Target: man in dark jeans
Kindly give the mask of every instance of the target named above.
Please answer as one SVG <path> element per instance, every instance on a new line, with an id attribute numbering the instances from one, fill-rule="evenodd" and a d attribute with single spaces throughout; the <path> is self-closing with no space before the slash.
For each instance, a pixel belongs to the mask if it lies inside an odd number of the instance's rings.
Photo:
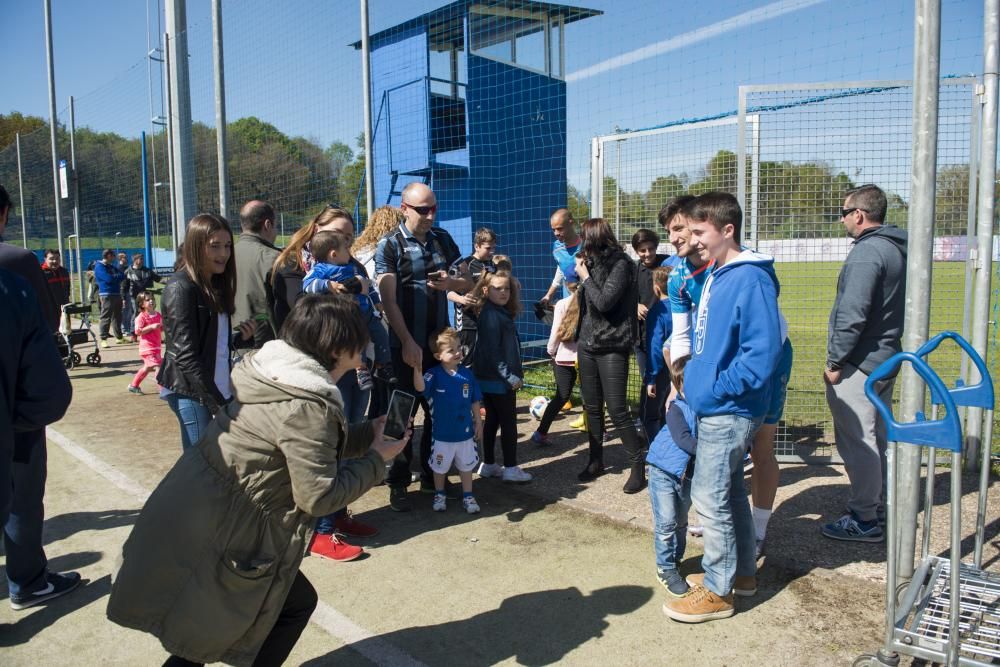
<path id="1" fill-rule="evenodd" d="M 103 251 L 102 261 L 94 265 L 94 277 L 98 287 L 100 306 L 100 331 L 101 347 L 107 347 L 107 339 L 112 331 L 119 343 L 124 342 L 121 323 L 123 304 L 121 293 L 121 285 L 124 279 L 124 272 L 117 266 L 114 251 L 110 248 Z"/>
<path id="2" fill-rule="evenodd" d="M 459 249 L 447 231 L 433 227 L 437 206 L 435 195 L 426 185 L 415 181 L 403 189 L 401 206 L 405 219 L 402 225 L 379 242 L 375 255 L 376 279 L 390 329 L 390 346 L 398 380 L 397 389 L 418 396 L 413 387 L 412 373 L 406 372 L 407 367 L 425 370 L 436 364 L 429 343 L 431 334 L 448 325 L 448 303 L 446 295 L 449 290 L 464 293 L 472 287 L 467 277 L 468 267 L 458 262 L 459 277 L 449 275 L 448 269 L 462 257 Z M 411 439 L 394 461 L 386 480 L 390 490 L 390 508 L 404 513 L 412 508 L 405 489 L 411 480 L 410 464 L 413 455 Z M 420 398 L 424 419 L 420 447 L 421 475 L 421 491 L 434 492 L 433 478 L 427 460 L 430 454 L 432 422 L 428 403 Z"/>

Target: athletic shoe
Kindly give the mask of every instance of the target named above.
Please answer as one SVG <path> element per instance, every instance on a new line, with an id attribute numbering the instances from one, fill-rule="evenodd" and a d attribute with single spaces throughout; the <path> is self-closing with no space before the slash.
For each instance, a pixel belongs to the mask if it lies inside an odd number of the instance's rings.
<path id="1" fill-rule="evenodd" d="M 443 492 L 435 493 L 432 504 L 432 510 L 436 512 L 444 512 L 447 508 L 447 502 L 445 496 Z"/>
<path id="2" fill-rule="evenodd" d="M 356 371 L 357 382 L 359 387 L 362 391 L 370 391 L 374 386 L 371 375 L 367 369 L 363 368 L 358 368 Z"/>
<path id="3" fill-rule="evenodd" d="M 731 617 L 735 612 L 732 594 L 722 597 L 703 587 L 694 587 L 689 594 L 679 599 L 667 601 L 662 607 L 663 612 L 670 618 L 676 621 L 688 623 L 699 623 L 707 621 Z"/>
<path id="4" fill-rule="evenodd" d="M 703 537 L 704 527 L 699 524 L 689 524 L 688 529 L 688 534 L 692 536 L 699 537 Z"/>
<path id="5" fill-rule="evenodd" d="M 578 430 L 585 431 L 587 429 L 584 415 L 581 413 L 577 418 L 567 424 L 570 427 Z"/>
<path id="6" fill-rule="evenodd" d="M 741 597 L 749 597 L 755 595 L 757 591 L 756 576 L 736 576 L 734 580 L 734 587 L 731 593 Z M 694 573 L 686 577 L 687 584 L 692 587 L 704 587 L 704 573 Z"/>
<path id="7" fill-rule="evenodd" d="M 478 472 L 479 476 L 483 478 L 496 477 L 502 477 L 503 469 L 499 464 L 493 463 L 494 464 L 482 463 Z"/>
<path id="8" fill-rule="evenodd" d="M 518 466 L 513 466 L 509 467 L 504 467 L 502 471 L 502 481 L 510 483 L 526 483 L 532 481 L 532 475 L 524 471 Z"/>
<path id="9" fill-rule="evenodd" d="M 571 409 L 572 409 L 573 405 L 571 400 L 567 400 L 562 409 L 563 411 L 567 411 Z"/>
<path id="10" fill-rule="evenodd" d="M 675 598 L 680 598 L 685 596 L 690 592 L 690 588 L 682 576 L 675 570 L 664 575 L 663 573 L 657 573 L 657 579 L 670 595 Z"/>
<path id="11" fill-rule="evenodd" d="M 531 436 L 531 441 L 538 445 L 543 446 L 550 444 L 549 438 L 548 434 L 542 433 L 536 430 Z"/>
<path id="12" fill-rule="evenodd" d="M 108 348 L 108 344 L 107 339 L 101 339 L 100 346 L 102 348 Z"/>
<path id="13" fill-rule="evenodd" d="M 883 530 L 878 524 L 877 520 L 870 522 L 860 522 L 856 520 L 852 513 L 847 513 L 835 522 L 824 525 L 821 530 L 823 536 L 837 540 L 876 543 L 884 541 L 885 537 Z"/>
<path id="14" fill-rule="evenodd" d="M 476 514 L 480 513 L 481 509 L 475 498 L 471 496 L 464 496 L 463 499 L 463 506 L 468 514 Z"/>
<path id="15" fill-rule="evenodd" d="M 335 531 L 340 534 L 351 537 L 365 538 L 372 537 L 378 534 L 379 530 L 375 527 L 355 519 L 351 513 L 347 511 L 347 515 L 339 516 L 335 517 Z"/>
<path id="16" fill-rule="evenodd" d="M 46 577 L 46 586 L 38 590 L 26 593 L 13 594 L 9 597 L 12 610 L 22 610 L 30 607 L 64 595 L 75 589 L 81 583 L 81 578 L 78 572 L 59 573 L 47 572 Z"/>
<path id="17" fill-rule="evenodd" d="M 373 378 L 387 384 L 392 385 L 396 384 L 398 380 L 394 372 L 393 366 L 387 363 L 376 367 L 371 374 Z"/>
<path id="18" fill-rule="evenodd" d="M 349 544 L 343 541 L 338 535 L 334 534 L 324 535 L 315 532 L 309 546 L 309 553 L 324 558 L 340 562 L 344 562 L 353 560 L 360 556 L 364 551 L 361 547 Z"/>
<path id="19" fill-rule="evenodd" d="M 744 474 L 751 472 L 754 466 L 751 456 L 749 452 L 747 452 L 744 457 L 743 462 L 743 468 Z"/>
<path id="20" fill-rule="evenodd" d="M 390 509 L 397 512 L 408 512 L 412 510 L 412 505 L 407 496 L 407 491 L 405 487 L 394 487 L 390 487 L 389 498 Z"/>
<path id="21" fill-rule="evenodd" d="M 582 472 L 578 474 L 578 480 L 585 482 L 591 481 L 606 473 L 603 464 L 595 462 L 590 462 Z"/>
<path id="22" fill-rule="evenodd" d="M 129 393 L 140 395 L 144 394 L 144 393 L 139 386 L 134 386 L 130 384 L 129 386 L 128 384 L 128 389 Z"/>

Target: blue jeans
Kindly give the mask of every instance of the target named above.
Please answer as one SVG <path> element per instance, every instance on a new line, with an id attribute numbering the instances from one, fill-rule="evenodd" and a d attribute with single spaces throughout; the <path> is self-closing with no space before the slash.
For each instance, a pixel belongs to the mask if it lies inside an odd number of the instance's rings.
<path id="1" fill-rule="evenodd" d="M 682 560 L 686 547 L 686 537 L 689 511 L 691 504 L 691 479 L 680 480 L 653 465 L 648 465 L 648 487 L 652 508 L 654 528 L 654 549 L 657 571 L 663 579 L 667 573 L 677 570 Z"/>
<path id="2" fill-rule="evenodd" d="M 180 426 L 182 450 L 185 450 L 197 444 L 201 438 L 212 419 L 212 415 L 209 409 L 194 399 L 178 393 L 170 393 L 165 398 L 171 410 L 176 414 Z"/>
<path id="3" fill-rule="evenodd" d="M 15 460 L 11 466 L 10 486 L 12 493 L 9 516 L 3 528 L 3 540 L 6 553 L 6 573 L 10 595 L 19 595 L 46 587 L 47 561 L 42 545 L 42 533 L 44 517 L 43 497 L 47 473 L 47 454 L 44 429 L 36 431 L 18 433 L 14 436 L 19 445 L 30 453 L 25 460 Z"/>
<path id="4" fill-rule="evenodd" d="M 753 576 L 756 571 L 755 548 L 755 532 L 744 482 L 743 459 L 749 443 L 760 424 L 760 419 L 753 420 L 734 415 L 720 415 L 698 418 L 697 447 L 697 459 L 692 485 L 692 501 L 700 517 L 704 530 L 703 539 L 704 553 L 702 561 L 705 587 L 720 596 L 727 596 L 733 588 L 735 576 Z"/>

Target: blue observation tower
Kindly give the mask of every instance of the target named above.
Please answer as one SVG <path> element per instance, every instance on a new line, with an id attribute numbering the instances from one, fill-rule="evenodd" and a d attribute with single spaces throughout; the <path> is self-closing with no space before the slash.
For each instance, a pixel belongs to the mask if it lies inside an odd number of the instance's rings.
<path id="1" fill-rule="evenodd" d="M 499 252 L 510 255 L 527 303 L 541 297 L 555 270 L 550 252 L 552 240 L 547 221 L 552 211 L 567 204 L 566 143 L 565 25 L 603 13 L 594 10 L 527 0 L 460 0 L 370 36 L 374 206 L 399 205 L 402 189 L 415 180 L 431 186 L 438 200 L 437 224 L 449 231 L 464 252 L 471 252 L 474 229 L 486 225 L 499 235 Z M 530 317 L 522 317 L 519 326 L 523 337 L 530 341 L 546 334 Z"/>

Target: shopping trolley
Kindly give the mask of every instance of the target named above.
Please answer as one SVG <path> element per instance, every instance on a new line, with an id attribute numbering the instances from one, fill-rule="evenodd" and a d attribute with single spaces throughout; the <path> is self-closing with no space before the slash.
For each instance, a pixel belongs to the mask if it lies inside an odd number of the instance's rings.
<path id="1" fill-rule="evenodd" d="M 986 424 L 992 424 L 994 397 L 992 380 L 984 361 L 962 337 L 953 332 L 944 332 L 930 340 L 915 353 L 901 352 L 880 365 L 869 377 L 865 386 L 866 394 L 886 422 L 888 440 L 896 444 L 887 450 L 887 532 L 886 626 L 883 646 L 875 656 L 861 656 L 854 665 L 899 665 L 899 654 L 949 665 L 975 666 L 995 664 L 1000 658 L 1000 575 L 984 572 L 981 568 L 991 442 L 990 428 L 983 442 L 975 542 L 974 565 L 961 563 L 961 506 L 962 432 L 956 406 L 981 408 L 986 411 Z M 895 586 L 898 539 L 895 523 L 896 483 L 896 448 L 901 442 L 929 448 L 920 561 L 909 583 L 899 592 Z M 896 373 L 903 362 L 909 362 L 929 386 L 932 408 L 931 420 L 918 413 L 916 421 L 904 424 L 895 421 L 890 408 L 881 401 L 874 387 L 875 383 Z M 930 556 L 930 530 L 933 506 L 934 468 L 937 448 L 951 451 L 951 532 L 948 558 Z M 950 391 L 924 359 L 946 339 L 952 339 L 969 355 L 980 375 L 979 384 L 965 385 L 960 379 Z M 946 415 L 938 420 L 937 413 L 939 406 L 944 406 Z"/>
<path id="2" fill-rule="evenodd" d="M 61 307 L 68 323 L 68 331 L 56 332 L 55 337 L 57 346 L 66 368 L 71 369 L 83 361 L 79 352 L 74 349 L 76 347 L 93 345 L 93 351 L 86 355 L 86 363 L 91 366 L 98 367 L 101 363 L 98 339 L 91 327 L 91 304 L 67 304 Z M 78 328 L 73 327 L 73 315 L 80 316 Z"/>

